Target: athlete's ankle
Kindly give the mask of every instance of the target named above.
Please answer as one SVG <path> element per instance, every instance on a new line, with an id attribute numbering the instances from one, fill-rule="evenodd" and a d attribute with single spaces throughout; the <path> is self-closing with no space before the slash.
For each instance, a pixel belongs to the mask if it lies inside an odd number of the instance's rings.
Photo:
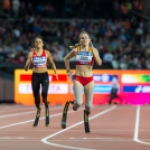
<path id="1" fill-rule="evenodd" d="M 86 115 L 90 115 L 91 112 L 90 112 L 86 110 L 85 111 Z"/>
<path id="2" fill-rule="evenodd" d="M 70 102 L 73 104 L 73 107 L 72 107 L 74 111 L 77 111 L 77 108 L 75 108 L 74 103 L 75 101 Z"/>
<path id="3" fill-rule="evenodd" d="M 36 107 L 37 109 L 41 109 L 40 105 L 37 105 Z"/>
<path id="4" fill-rule="evenodd" d="M 68 101 L 72 104 L 74 104 L 74 101 Z"/>
<path id="5" fill-rule="evenodd" d="M 73 110 L 76 111 L 78 110 L 73 106 Z"/>
<path id="6" fill-rule="evenodd" d="M 45 107 L 48 108 L 48 103 L 45 103 Z"/>

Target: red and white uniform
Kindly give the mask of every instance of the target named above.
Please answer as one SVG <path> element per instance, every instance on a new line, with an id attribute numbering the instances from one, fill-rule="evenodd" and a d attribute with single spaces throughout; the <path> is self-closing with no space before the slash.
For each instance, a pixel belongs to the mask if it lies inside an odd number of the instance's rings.
<path id="1" fill-rule="evenodd" d="M 35 49 L 33 52 L 32 61 L 34 67 L 42 67 L 47 65 L 47 59 L 46 54 L 46 50 L 43 50 L 43 52 L 41 56 L 37 56 Z"/>
<path id="2" fill-rule="evenodd" d="M 82 51 L 80 47 L 78 47 L 77 50 L 76 59 L 75 63 L 77 64 L 75 65 L 88 65 L 93 66 L 94 64 L 94 59 L 92 51 L 92 50 L 90 47 L 88 51 Z M 85 77 L 74 75 L 74 79 L 78 81 L 84 86 L 85 86 L 92 81 L 93 81 L 93 76 L 87 77 Z"/>
<path id="3" fill-rule="evenodd" d="M 91 48 L 90 47 L 88 51 L 82 51 L 80 47 L 77 48 L 76 61 L 75 59 L 76 65 L 93 65 L 94 64 L 94 60 Z"/>

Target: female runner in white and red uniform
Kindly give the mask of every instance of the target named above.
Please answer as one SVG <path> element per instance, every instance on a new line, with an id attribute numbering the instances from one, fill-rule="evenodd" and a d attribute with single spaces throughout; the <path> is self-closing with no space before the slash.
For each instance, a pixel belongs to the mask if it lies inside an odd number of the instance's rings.
<path id="1" fill-rule="evenodd" d="M 90 37 L 88 33 L 84 31 L 82 31 L 79 36 L 79 46 L 73 49 L 65 58 L 65 64 L 68 76 L 71 78 L 72 73 L 71 73 L 69 65 L 69 60 L 73 57 L 77 58 L 76 59 L 76 68 L 73 85 L 75 100 L 73 104 L 73 109 L 76 111 L 82 104 L 82 96 L 83 90 L 84 88 L 85 100 L 85 111 L 88 116 L 91 112 L 93 99 L 94 87 L 93 74 L 92 70 L 94 62 L 94 59 L 98 66 L 102 64 L 102 61 L 100 57 L 97 49 L 93 47 Z"/>
<path id="2" fill-rule="evenodd" d="M 49 62 L 51 65 L 53 69 L 57 80 L 58 80 L 57 71 L 56 73 L 56 68 L 51 55 L 49 51 L 44 49 L 43 48 L 43 41 L 41 37 L 37 37 L 34 42 L 35 46 L 36 47 L 31 49 L 33 50 L 28 54 L 28 57 L 25 65 L 25 69 L 27 72 L 29 68 L 32 61 L 33 67 L 32 82 L 32 86 L 35 103 L 36 106 L 39 111 L 40 109 L 40 83 L 42 86 L 42 99 L 45 104 L 45 107 L 48 108 L 47 97 L 48 90 L 49 84 L 49 78 L 47 70 L 47 64 Z M 48 60 L 48 62 L 46 61 Z"/>

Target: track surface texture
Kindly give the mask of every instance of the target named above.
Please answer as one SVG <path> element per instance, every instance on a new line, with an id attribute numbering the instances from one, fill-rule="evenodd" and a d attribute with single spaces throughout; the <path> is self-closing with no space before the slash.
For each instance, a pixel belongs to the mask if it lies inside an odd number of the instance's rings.
<path id="1" fill-rule="evenodd" d="M 45 126 L 45 110 L 44 105 L 42 105 L 41 116 L 37 127 L 33 127 L 33 123 L 35 118 L 36 112 L 35 106 L 12 105 L 0 104 L 0 150 L 68 150 L 109 150 L 150 150 L 150 106 L 147 105 L 143 106 L 128 106 L 106 105 L 94 106 L 91 113 L 89 117 L 90 128 L 91 132 L 86 134 L 84 130 L 84 119 L 83 121 L 84 113 L 84 105 L 76 112 L 72 110 L 72 106 L 70 106 L 68 112 L 67 125 L 66 129 L 61 129 L 61 120 L 62 116 L 63 106 L 50 106 L 50 122 L 49 126 Z"/>

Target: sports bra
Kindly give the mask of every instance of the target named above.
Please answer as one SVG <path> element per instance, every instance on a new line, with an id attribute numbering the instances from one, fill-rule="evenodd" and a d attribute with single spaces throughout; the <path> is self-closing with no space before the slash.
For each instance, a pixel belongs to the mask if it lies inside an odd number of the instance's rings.
<path id="1" fill-rule="evenodd" d="M 93 65 L 94 63 L 94 58 L 92 53 L 92 49 L 90 47 L 88 51 L 81 51 L 83 50 L 79 47 L 77 47 L 77 52 L 75 60 L 75 64 L 78 65 Z"/>
<path id="2" fill-rule="evenodd" d="M 41 56 L 37 56 L 35 49 L 33 52 L 32 61 L 34 67 L 42 67 L 47 65 L 47 59 L 46 54 L 46 50 L 43 50 L 43 52 Z"/>

